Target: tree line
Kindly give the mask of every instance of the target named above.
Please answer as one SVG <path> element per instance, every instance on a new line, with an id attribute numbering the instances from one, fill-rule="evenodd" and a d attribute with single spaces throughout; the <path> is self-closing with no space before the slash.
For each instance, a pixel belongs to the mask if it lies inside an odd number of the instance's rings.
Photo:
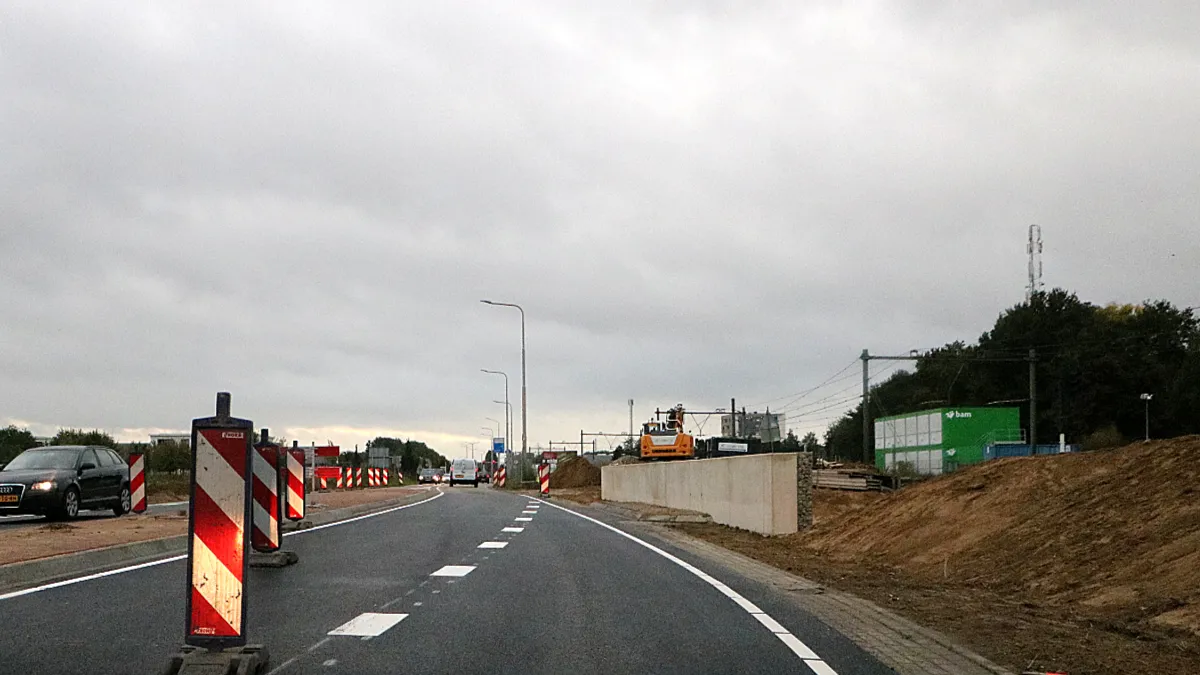
<path id="1" fill-rule="evenodd" d="M 1166 301 L 1100 306 L 1082 301 L 1073 293 L 1058 289 L 1033 295 L 1031 300 L 1003 311 L 993 326 L 973 344 L 955 342 L 922 354 L 912 370 L 901 370 L 871 388 L 871 419 L 930 408 L 992 405 L 1021 407 L 1022 426 L 1029 430 L 1029 353 L 1036 352 L 1037 443 L 1056 443 L 1061 432 L 1071 443 L 1082 443 L 1086 449 L 1115 445 L 1144 434 L 1145 394 L 1153 395 L 1149 405 L 1151 434 L 1157 438 L 1200 433 L 1200 324 L 1192 308 L 1179 308 Z M 825 439 L 829 454 L 843 459 L 862 456 L 862 403 L 830 426 Z"/>

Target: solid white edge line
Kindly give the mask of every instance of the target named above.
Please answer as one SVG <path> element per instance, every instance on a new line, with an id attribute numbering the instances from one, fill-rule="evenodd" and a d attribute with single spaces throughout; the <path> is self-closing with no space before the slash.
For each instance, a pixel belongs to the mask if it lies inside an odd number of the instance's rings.
<path id="1" fill-rule="evenodd" d="M 637 537 L 599 520 L 564 507 L 545 501 L 537 500 L 541 503 L 591 522 L 640 545 L 683 568 L 699 578 L 701 573 L 699 569 L 662 549 Z M 799 657 L 818 675 L 838 675 L 835 671 L 804 643 L 790 632 L 773 633 L 778 638 Z M 743 602 L 752 607 L 758 608 L 731 590 L 736 597 L 728 596 L 722 588 L 729 589 L 727 585 L 715 580 L 702 579 L 744 608 Z M 760 617 L 766 617 L 779 626 L 770 616 L 760 610 L 756 612 L 750 612 L 751 616 L 766 626 Z"/>
<path id="2" fill-rule="evenodd" d="M 183 554 L 166 558 L 64 580 L 26 589 L 0 594 L 0 601 L 11 599 L 39 592 L 142 569 L 187 559 L 187 555 Z M 338 526 L 424 504 L 433 501 L 445 494 L 439 491 L 436 495 L 414 503 L 400 506 L 306 529 L 292 532 L 284 533 L 285 537 L 314 531 L 331 527 Z"/>

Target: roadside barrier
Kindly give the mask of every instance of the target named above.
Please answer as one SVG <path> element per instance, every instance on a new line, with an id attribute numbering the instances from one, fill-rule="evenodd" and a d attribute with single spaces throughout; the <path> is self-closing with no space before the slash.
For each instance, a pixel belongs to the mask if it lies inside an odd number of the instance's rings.
<path id="1" fill-rule="evenodd" d="M 130 474 L 131 511 L 138 514 L 145 513 L 147 506 L 145 480 L 145 464 L 144 455 L 140 453 L 131 453 L 128 459 Z"/>
<path id="2" fill-rule="evenodd" d="M 303 450 L 292 450 L 284 452 L 287 468 L 286 477 L 286 516 L 289 520 L 298 521 L 305 518 L 306 501 L 304 473 L 305 469 L 305 458 Z"/>
<path id="3" fill-rule="evenodd" d="M 548 497 L 550 493 L 550 467 L 548 463 L 543 463 L 538 465 L 538 475 L 540 486 L 540 492 L 543 497 Z"/>
<path id="4" fill-rule="evenodd" d="M 354 473 L 355 482 L 354 487 L 359 488 L 363 487 L 363 471 L 361 468 L 355 468 Z"/>
<path id="5" fill-rule="evenodd" d="M 506 470 L 504 466 L 500 466 L 498 470 L 496 476 L 495 482 L 497 487 L 504 488 L 506 483 Z"/>
<path id="6" fill-rule="evenodd" d="M 353 488 L 353 469 L 349 467 L 343 468 L 344 476 L 344 480 L 343 484 L 339 486 L 348 489 Z"/>
<path id="7" fill-rule="evenodd" d="M 268 429 L 262 429 L 260 442 L 254 446 L 253 465 L 253 514 L 252 521 L 253 529 L 251 541 L 254 550 L 265 553 L 270 553 L 279 549 L 280 543 L 279 517 L 278 472 L 279 445 L 269 442 Z"/>
<path id="8" fill-rule="evenodd" d="M 390 485 L 390 470 L 386 468 L 382 470 L 382 477 L 383 483 L 385 487 Z"/>
<path id="9" fill-rule="evenodd" d="M 368 487 L 381 487 L 381 473 L 379 469 L 371 468 L 368 471 Z"/>
<path id="10" fill-rule="evenodd" d="M 249 533 L 245 520 L 251 495 L 251 440 L 254 425 L 251 421 L 230 417 L 230 394 L 218 393 L 215 417 L 194 419 L 192 427 L 193 460 L 189 528 L 189 566 L 186 644 L 199 647 L 219 649 L 246 645 L 244 608 L 246 590 L 243 585 L 248 565 Z"/>

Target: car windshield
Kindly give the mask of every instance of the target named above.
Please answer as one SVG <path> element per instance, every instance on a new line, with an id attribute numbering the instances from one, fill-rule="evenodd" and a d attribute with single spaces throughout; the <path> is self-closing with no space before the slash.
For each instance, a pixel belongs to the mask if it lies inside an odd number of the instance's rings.
<path id="1" fill-rule="evenodd" d="M 57 469 L 69 469 L 74 468 L 78 454 L 78 450 L 57 449 L 59 450 L 28 450 L 19 455 L 6 466 L 4 470 Z"/>
<path id="2" fill-rule="evenodd" d="M 474 462 L 471 460 L 456 460 L 453 465 L 453 469 L 456 471 L 468 471 L 474 469 Z"/>

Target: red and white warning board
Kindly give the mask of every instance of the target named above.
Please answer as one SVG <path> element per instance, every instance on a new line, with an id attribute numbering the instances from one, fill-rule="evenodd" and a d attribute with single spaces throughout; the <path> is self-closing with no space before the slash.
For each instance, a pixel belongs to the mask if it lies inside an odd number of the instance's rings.
<path id="1" fill-rule="evenodd" d="M 265 441 L 254 447 L 253 466 L 253 529 L 251 539 L 254 550 L 262 552 L 272 552 L 278 550 L 280 546 L 279 511 L 280 501 L 278 492 L 279 482 L 278 470 L 279 446 Z"/>
<path id="2" fill-rule="evenodd" d="M 128 460 L 130 471 L 131 511 L 139 514 L 145 512 L 147 507 L 145 477 L 145 462 L 144 455 L 139 453 L 130 453 Z"/>
<path id="3" fill-rule="evenodd" d="M 286 517 L 291 520 L 302 520 L 305 516 L 305 496 L 304 463 L 305 458 L 303 450 L 291 450 L 286 453 L 287 472 L 286 483 Z"/>
<path id="4" fill-rule="evenodd" d="M 193 426 L 194 463 L 191 508 L 191 527 L 189 547 L 190 577 L 187 643 L 199 645 L 241 646 L 245 644 L 244 582 L 247 568 L 249 484 L 251 429 L 201 428 Z"/>

